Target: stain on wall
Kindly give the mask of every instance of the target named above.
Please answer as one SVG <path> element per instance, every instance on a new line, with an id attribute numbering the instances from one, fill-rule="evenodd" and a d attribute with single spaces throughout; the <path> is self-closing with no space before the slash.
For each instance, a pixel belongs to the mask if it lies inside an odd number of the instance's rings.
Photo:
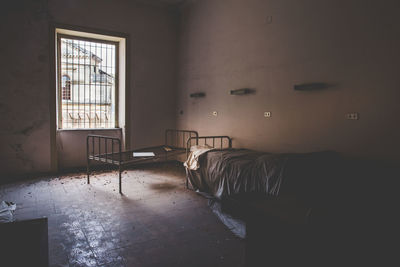
<path id="1" fill-rule="evenodd" d="M 232 136 L 234 146 L 274 152 L 304 152 L 330 149 L 351 156 L 399 161 L 400 127 L 397 116 L 400 112 L 399 68 L 400 26 L 397 12 L 399 5 L 398 1 L 330 1 L 308 0 L 304 1 L 282 0 L 218 0 L 191 1 L 182 8 L 180 31 L 179 51 L 178 102 L 176 112 L 179 128 L 197 129 L 201 135 L 219 135 L 224 134 Z M 323 90 L 295 91 L 294 84 L 323 83 L 333 85 Z M 255 88 L 255 94 L 239 96 L 230 95 L 228 91 L 241 88 Z M 346 120 L 345 115 L 350 112 L 359 112 L 359 120 Z M 188 97 L 192 92 L 204 92 L 207 97 L 196 99 Z M 270 118 L 263 117 L 266 111 L 272 112 Z M 217 111 L 219 116 L 213 116 L 212 111 Z"/>
<path id="2" fill-rule="evenodd" d="M 0 108 L 1 112 L 0 121 L 0 146 L 1 178 L 10 174 L 48 171 L 50 167 L 50 128 L 48 103 L 49 97 L 48 87 L 49 81 L 48 30 L 48 14 L 46 1 L 24 1 L 8 1 L 2 4 L 0 15 L 0 31 L 2 38 L 0 46 L 2 63 L 0 67 L 0 76 L 2 81 L 0 85 Z"/>

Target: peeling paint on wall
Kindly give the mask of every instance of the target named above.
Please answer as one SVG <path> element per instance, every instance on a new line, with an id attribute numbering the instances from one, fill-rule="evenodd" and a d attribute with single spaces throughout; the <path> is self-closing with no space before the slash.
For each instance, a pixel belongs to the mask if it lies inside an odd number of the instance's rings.
<path id="1" fill-rule="evenodd" d="M 39 128 L 43 125 L 46 124 L 46 121 L 42 121 L 44 120 L 40 121 L 35 121 L 30 125 L 23 128 L 19 130 L 14 132 L 14 134 L 20 134 L 28 136 L 32 134 L 32 132 Z"/>
<path id="2" fill-rule="evenodd" d="M 23 152 L 22 145 L 20 144 L 10 144 L 10 146 L 16 153 L 20 153 Z"/>
<path id="3" fill-rule="evenodd" d="M 23 146 L 22 144 L 10 144 L 11 149 L 15 152 L 15 156 L 16 160 L 20 161 L 28 170 L 34 170 L 34 166 L 33 162 L 24 151 Z"/>

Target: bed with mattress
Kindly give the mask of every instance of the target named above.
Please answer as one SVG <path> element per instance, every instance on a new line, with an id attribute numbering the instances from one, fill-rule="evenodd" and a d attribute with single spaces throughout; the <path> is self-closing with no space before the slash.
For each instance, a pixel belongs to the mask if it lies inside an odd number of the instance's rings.
<path id="1" fill-rule="evenodd" d="M 301 223 L 306 224 L 318 217 L 320 213 L 329 210 L 328 206 L 335 202 L 335 192 L 341 185 L 337 180 L 339 176 L 336 167 L 340 158 L 336 152 L 326 151 L 307 153 L 270 153 L 244 149 L 232 148 L 232 145 L 216 148 L 212 145 L 204 144 L 194 146 L 188 146 L 189 153 L 188 160 L 184 163 L 186 170 L 188 188 L 201 193 L 221 205 L 218 209 L 227 211 L 239 218 L 244 218 L 249 215 L 249 210 L 253 209 L 289 223 Z"/>
<path id="2" fill-rule="evenodd" d="M 330 151 L 326 151 L 307 153 L 270 153 L 238 148 L 232 148 L 232 139 L 227 136 L 222 137 L 227 140 L 226 144 L 219 142 L 217 146 L 205 140 L 212 140 L 213 136 L 200 137 L 188 139 L 187 151 L 189 151 L 188 158 L 184 164 L 187 174 L 187 184 L 189 188 L 207 193 L 218 199 L 222 199 L 228 196 L 241 195 L 248 193 L 254 193 L 271 196 L 276 196 L 285 194 L 301 196 L 309 200 L 318 196 L 328 185 L 332 185 L 334 166 L 338 159 L 338 153 Z M 196 139 L 196 146 L 188 142 Z M 204 140 L 200 145 L 199 140 Z"/>
<path id="3" fill-rule="evenodd" d="M 188 181 L 189 186 L 193 189 L 206 192 L 219 199 L 232 195 L 252 192 L 256 192 L 271 195 L 278 195 L 282 180 L 282 175 L 287 158 L 282 155 L 278 156 L 246 149 L 231 149 L 233 148 L 218 150 L 210 149 L 205 151 L 203 147 L 193 147 L 197 150 L 192 150 L 192 155 L 199 150 L 203 152 L 197 156 L 197 166 L 192 165 L 185 163 Z"/>

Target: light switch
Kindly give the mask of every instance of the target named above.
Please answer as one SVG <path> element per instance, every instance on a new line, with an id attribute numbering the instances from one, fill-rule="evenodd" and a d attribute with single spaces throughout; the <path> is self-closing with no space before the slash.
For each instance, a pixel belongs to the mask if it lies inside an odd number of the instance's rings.
<path id="1" fill-rule="evenodd" d="M 346 119 L 351 120 L 358 120 L 359 118 L 359 114 L 356 112 L 352 112 L 354 113 L 347 113 L 345 116 Z"/>
<path id="2" fill-rule="evenodd" d="M 265 112 L 264 113 L 264 117 L 268 118 L 271 117 L 271 112 L 267 111 Z"/>

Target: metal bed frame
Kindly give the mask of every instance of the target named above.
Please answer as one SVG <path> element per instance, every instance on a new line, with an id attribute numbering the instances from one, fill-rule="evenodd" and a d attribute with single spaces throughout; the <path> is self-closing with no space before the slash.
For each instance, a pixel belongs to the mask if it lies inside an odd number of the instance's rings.
<path id="1" fill-rule="evenodd" d="M 220 150 L 228 148 L 232 148 L 232 138 L 228 136 L 199 136 L 195 137 L 192 137 L 188 138 L 186 146 L 186 158 L 188 158 L 192 144 L 193 140 L 197 141 L 196 142 L 196 145 L 199 145 L 199 139 L 205 145 L 211 146 L 213 148 L 219 148 Z M 186 188 L 188 188 L 188 176 L 186 176 Z M 212 139 L 212 145 L 207 142 L 207 141 L 211 141 Z M 219 147 L 218 145 L 219 142 Z"/>
<path id="2" fill-rule="evenodd" d="M 196 140 L 196 145 L 199 145 L 199 140 L 203 140 L 204 145 L 208 145 L 214 148 L 216 148 L 216 144 L 215 140 L 217 140 L 217 145 L 219 139 L 219 147 L 221 150 L 225 148 L 233 148 L 232 147 L 232 138 L 228 136 L 197 136 L 195 137 L 189 137 L 186 144 L 186 156 L 188 157 L 192 143 L 193 140 Z M 208 141 L 206 140 L 212 140 L 212 146 L 206 142 Z M 225 145 L 224 139 L 227 143 L 227 147 Z"/>
<path id="3" fill-rule="evenodd" d="M 167 129 L 165 132 L 165 141 L 164 145 L 132 150 L 126 151 L 122 151 L 122 147 L 120 138 L 98 135 L 88 135 L 86 142 L 87 170 L 87 183 L 90 184 L 90 162 L 95 161 L 118 166 L 119 176 L 119 193 L 122 194 L 122 179 L 121 175 L 124 167 L 135 164 L 149 162 L 155 162 L 165 158 L 166 160 L 170 156 L 174 156 L 186 153 L 187 156 L 188 150 L 187 146 L 188 141 L 199 137 L 197 131 Z M 154 152 L 155 156 L 153 157 L 133 157 L 133 152 Z M 169 148 L 168 152 L 165 148 Z"/>

